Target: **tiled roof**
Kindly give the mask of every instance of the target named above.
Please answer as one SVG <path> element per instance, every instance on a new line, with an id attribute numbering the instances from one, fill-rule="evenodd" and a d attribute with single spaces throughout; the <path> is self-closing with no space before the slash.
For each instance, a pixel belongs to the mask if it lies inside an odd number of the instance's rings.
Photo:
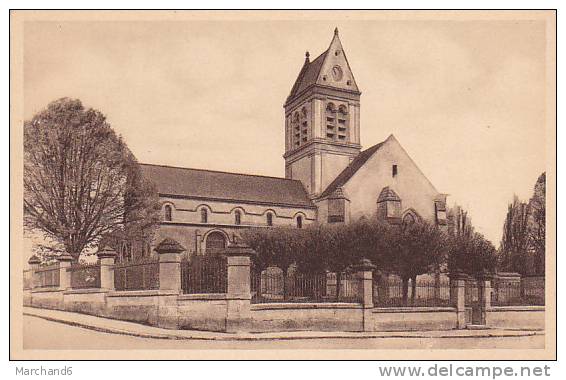
<path id="1" fill-rule="evenodd" d="M 308 87 L 312 85 L 316 84 L 317 80 L 326 56 L 328 49 L 313 61 L 309 62 L 310 61 L 306 60 L 304 65 L 300 72 L 294 85 L 288 97 L 288 100 L 292 98 L 301 92 Z"/>
<path id="2" fill-rule="evenodd" d="M 314 208 L 314 206 L 300 181 L 282 178 L 215 171 L 146 164 L 140 164 L 143 175 L 155 184 L 159 193 L 165 195 L 182 196 L 200 198 L 208 198 L 221 200 L 247 202 L 287 206 Z"/>
<path id="3" fill-rule="evenodd" d="M 330 183 L 328 187 L 324 190 L 320 197 L 322 198 L 333 194 L 336 189 L 345 185 L 348 181 L 366 162 L 374 153 L 378 151 L 385 141 L 384 141 L 369 148 L 359 153 L 351 163 L 336 177 L 334 181 Z"/>
<path id="4" fill-rule="evenodd" d="M 394 190 L 387 186 L 388 187 L 384 187 L 380 193 L 377 201 L 378 203 L 386 201 L 401 201 L 401 200 Z"/>
<path id="5" fill-rule="evenodd" d="M 347 199 L 347 198 L 344 193 L 342 188 L 340 187 L 338 187 L 329 197 L 329 198 L 334 199 Z"/>

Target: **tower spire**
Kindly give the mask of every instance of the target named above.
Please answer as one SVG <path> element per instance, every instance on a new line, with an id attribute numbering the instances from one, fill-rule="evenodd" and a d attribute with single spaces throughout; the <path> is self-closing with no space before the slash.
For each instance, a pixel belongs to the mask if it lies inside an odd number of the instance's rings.
<path id="1" fill-rule="evenodd" d="M 334 31 L 334 35 L 337 36 L 338 36 L 339 32 L 337 27 L 335 27 Z"/>

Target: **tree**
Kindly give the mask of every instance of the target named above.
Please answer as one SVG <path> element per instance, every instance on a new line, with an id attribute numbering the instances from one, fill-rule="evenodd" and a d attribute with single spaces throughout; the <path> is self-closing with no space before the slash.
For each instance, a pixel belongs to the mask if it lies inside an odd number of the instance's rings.
<path id="1" fill-rule="evenodd" d="M 286 299 L 288 291 L 287 289 L 289 269 L 297 260 L 297 252 L 302 251 L 302 241 L 299 230 L 291 227 L 276 227 L 274 228 L 254 228 L 243 231 L 241 235 L 243 241 L 256 251 L 257 255 L 254 259 L 254 265 L 256 269 L 261 271 L 270 266 L 275 266 L 282 270 L 283 278 L 283 295 Z"/>
<path id="2" fill-rule="evenodd" d="M 327 267 L 324 261 L 326 247 L 324 243 L 326 229 L 319 224 L 314 224 L 302 229 L 296 231 L 301 233 L 300 237 L 302 242 L 299 246 L 296 254 L 297 268 L 301 273 L 312 274 L 319 274 L 325 272 Z"/>
<path id="3" fill-rule="evenodd" d="M 328 224 L 323 226 L 322 245 L 323 243 L 323 262 L 329 270 L 336 273 L 336 299 L 339 300 L 341 289 L 342 275 L 344 271 L 359 260 L 359 251 L 351 249 L 357 242 L 351 238 L 351 231 L 355 230 L 354 225 L 348 224 Z"/>
<path id="4" fill-rule="evenodd" d="M 475 233 L 462 235 L 451 235 L 448 244 L 448 268 L 451 273 L 456 273 L 461 272 L 477 278 L 477 277 L 486 273 L 494 273 L 497 262 L 497 257 L 496 250 L 492 243 L 486 239 L 480 233 L 474 232 Z"/>
<path id="5" fill-rule="evenodd" d="M 545 257 L 546 217 L 546 176 L 544 171 L 538 178 L 534 188 L 534 192 L 532 197 L 529 201 L 529 208 L 531 213 L 529 221 L 529 237 L 533 255 L 533 269 L 536 274 L 543 274 L 545 267 Z"/>
<path id="6" fill-rule="evenodd" d="M 530 243 L 529 228 L 529 221 L 530 209 L 528 204 L 520 201 L 516 195 L 515 195 L 512 203 L 508 205 L 508 210 L 504 224 L 502 238 L 500 246 L 500 267 L 505 270 L 524 274 L 527 269 L 527 256 Z"/>
<path id="7" fill-rule="evenodd" d="M 450 209 L 448 217 L 448 230 L 449 234 L 458 236 L 461 235 L 466 235 L 470 236 L 474 231 L 468 212 L 464 210 L 461 206 L 457 205 Z"/>
<path id="8" fill-rule="evenodd" d="M 38 113 L 30 120 L 24 122 L 24 224 L 26 229 L 38 231 L 59 244 L 76 260 L 84 249 L 93 247 L 105 236 L 116 234 L 134 234 L 138 231 L 143 234 L 148 234 L 157 220 L 158 205 L 156 193 L 143 178 L 135 158 L 120 137 L 116 135 L 102 113 L 93 109 L 85 109 L 79 100 L 63 98 L 49 104 L 46 109 Z"/>
<path id="9" fill-rule="evenodd" d="M 412 284 L 412 303 L 416 293 L 416 277 L 422 274 L 429 273 L 436 268 L 446 260 L 447 251 L 446 242 L 446 237 L 442 231 L 436 226 L 423 220 L 412 223 L 396 226 L 391 226 L 388 232 L 388 249 L 384 252 L 388 255 L 384 262 L 384 267 L 389 271 L 397 274 L 401 277 L 403 286 L 403 302 L 406 303 L 408 299 L 408 284 L 410 279 Z"/>

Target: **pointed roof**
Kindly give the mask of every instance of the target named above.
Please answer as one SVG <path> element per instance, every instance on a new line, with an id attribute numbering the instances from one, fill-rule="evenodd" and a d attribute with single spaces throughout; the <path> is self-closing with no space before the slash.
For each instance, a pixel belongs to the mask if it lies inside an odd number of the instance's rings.
<path id="1" fill-rule="evenodd" d="M 400 202 L 401 200 L 397 193 L 388 186 L 387 186 L 382 189 L 382 190 L 379 195 L 377 202 L 378 203 L 386 201 L 396 201 Z"/>
<path id="2" fill-rule="evenodd" d="M 329 198 L 334 199 L 348 199 L 345 194 L 342 187 L 337 187 L 329 197 Z"/>
<path id="3" fill-rule="evenodd" d="M 309 59 L 309 53 L 307 52 L 304 64 L 295 82 L 287 99 L 287 102 L 304 91 L 306 89 L 314 85 L 328 86 L 354 92 L 359 92 L 357 85 L 347 59 L 339 37 L 338 29 L 336 28 L 331 42 L 328 49 L 311 62 Z"/>
<path id="4" fill-rule="evenodd" d="M 384 141 L 365 150 L 358 154 L 355 158 L 328 186 L 321 195 L 320 198 L 323 198 L 329 196 L 335 192 L 339 188 L 346 184 L 349 180 L 367 161 L 374 154 L 380 149 L 387 140 Z"/>

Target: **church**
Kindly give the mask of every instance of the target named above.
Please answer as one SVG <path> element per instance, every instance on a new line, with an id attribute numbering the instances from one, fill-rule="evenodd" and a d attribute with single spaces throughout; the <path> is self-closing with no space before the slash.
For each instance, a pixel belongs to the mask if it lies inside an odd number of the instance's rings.
<path id="1" fill-rule="evenodd" d="M 154 183 L 158 191 L 161 208 L 161 221 L 153 242 L 158 242 L 167 237 L 175 239 L 187 249 L 186 255 L 200 255 L 223 248 L 233 241 L 242 228 L 253 227 L 291 226 L 302 228 L 313 223 L 346 223 L 364 216 L 376 216 L 393 223 L 408 222 L 423 219 L 441 226 L 446 226 L 446 195 L 437 191 L 392 134 L 384 141 L 363 150 L 360 139 L 360 118 L 361 94 L 341 43 L 337 28 L 327 50 L 311 61 L 308 51 L 301 70 L 284 104 L 285 120 L 285 178 L 146 164 L 141 165 L 144 176 Z"/>

